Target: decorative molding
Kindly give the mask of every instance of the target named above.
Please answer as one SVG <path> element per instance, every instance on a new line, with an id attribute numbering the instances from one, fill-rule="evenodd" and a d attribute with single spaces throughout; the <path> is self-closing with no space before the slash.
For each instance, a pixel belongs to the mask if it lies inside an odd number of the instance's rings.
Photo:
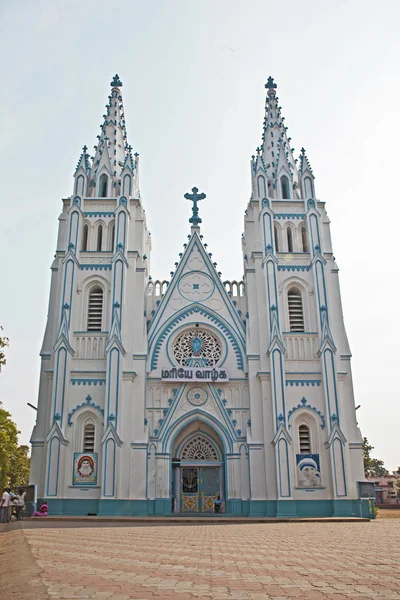
<path id="1" fill-rule="evenodd" d="M 303 213 L 298 213 L 300 214 L 294 213 L 286 213 L 288 214 L 282 213 L 275 213 L 274 215 L 274 219 L 305 219 L 305 214 Z"/>
<path id="2" fill-rule="evenodd" d="M 112 266 L 111 264 L 81 264 L 80 266 L 81 270 L 111 270 Z"/>
<path id="3" fill-rule="evenodd" d="M 302 380 L 297 379 L 295 380 L 286 380 L 286 386 L 293 386 L 295 385 L 296 387 L 300 385 L 301 387 L 306 386 L 308 386 L 307 387 L 311 385 L 312 387 L 321 385 L 321 380 Z"/>
<path id="4" fill-rule="evenodd" d="M 321 429 L 323 430 L 325 428 L 326 422 L 325 424 L 325 419 L 321 412 L 314 407 L 309 404 L 307 404 L 307 400 L 303 397 L 301 401 L 297 406 L 290 410 L 288 414 L 288 419 L 289 427 L 290 429 L 290 419 L 294 412 L 298 411 L 297 410 L 305 408 L 305 409 L 309 409 L 317 413 L 320 418 L 321 422 Z"/>
<path id="5" fill-rule="evenodd" d="M 81 404 L 76 406 L 68 415 L 68 426 L 71 427 L 72 425 L 72 417 L 75 412 L 81 408 L 85 407 L 89 407 L 93 408 L 98 411 L 104 416 L 104 411 L 99 405 L 95 405 L 94 402 L 91 402 L 92 398 L 89 394 L 86 398 L 85 402 Z"/>
<path id="6" fill-rule="evenodd" d="M 108 212 L 100 211 L 91 211 L 87 212 L 84 212 L 84 216 L 87 217 L 112 217 L 116 214 L 114 212 L 106 211 Z"/>
<path id="7" fill-rule="evenodd" d="M 94 386 L 101 385 L 105 384 L 106 379 L 95 379 L 83 378 L 81 379 L 71 379 L 72 386 L 73 385 L 79 385 L 77 386 L 84 385 L 89 385 L 89 386 L 93 384 Z"/>
<path id="8" fill-rule="evenodd" d="M 311 267 L 311 266 L 291 265 L 278 265 L 278 271 L 310 271 Z"/>

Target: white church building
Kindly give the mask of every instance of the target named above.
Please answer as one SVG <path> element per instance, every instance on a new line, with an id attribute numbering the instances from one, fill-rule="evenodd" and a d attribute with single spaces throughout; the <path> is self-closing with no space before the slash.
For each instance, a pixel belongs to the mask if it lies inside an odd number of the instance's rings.
<path id="1" fill-rule="evenodd" d="M 246 207 L 242 240 L 243 262 L 236 281 L 223 281 L 200 230 L 199 202 L 206 197 L 195 188 L 183 195 L 193 203 L 189 227 L 182 234 L 183 249 L 175 269 L 165 281 L 151 278 L 151 241 L 139 188 L 139 157 L 128 144 L 121 83 L 117 74 L 111 83 L 111 93 L 93 158 L 84 147 L 75 171 L 72 195 L 62 200 L 56 251 L 53 263 L 47 324 L 43 340 L 37 420 L 32 435 L 31 483 L 36 484 L 38 497 L 47 501 L 52 515 L 136 515 L 211 514 L 218 495 L 225 515 L 272 516 L 360 516 L 359 483 L 364 481 L 361 434 L 357 425 L 351 371 L 351 355 L 343 321 L 337 265 L 333 256 L 329 221 L 324 202 L 317 198 L 313 172 L 304 150 L 295 160 L 272 77 L 268 78 L 262 143 L 251 160 L 251 195 Z"/>

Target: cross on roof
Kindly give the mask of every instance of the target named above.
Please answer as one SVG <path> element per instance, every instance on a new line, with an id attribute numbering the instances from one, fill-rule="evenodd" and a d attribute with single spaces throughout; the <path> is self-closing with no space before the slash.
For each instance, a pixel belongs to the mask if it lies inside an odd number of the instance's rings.
<path id="1" fill-rule="evenodd" d="M 193 224 L 196 228 L 202 221 L 198 214 L 198 209 L 197 202 L 202 200 L 206 198 L 206 194 L 202 193 L 198 194 L 198 188 L 194 187 L 192 190 L 192 194 L 186 193 L 183 197 L 193 202 L 192 210 L 193 214 L 191 218 L 189 219 L 189 223 Z"/>

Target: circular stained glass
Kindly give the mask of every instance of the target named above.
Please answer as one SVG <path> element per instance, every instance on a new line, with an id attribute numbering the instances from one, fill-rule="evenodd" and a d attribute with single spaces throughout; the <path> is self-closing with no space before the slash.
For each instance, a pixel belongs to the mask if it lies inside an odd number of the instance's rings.
<path id="1" fill-rule="evenodd" d="M 185 332 L 178 336 L 175 341 L 173 351 L 175 359 L 180 366 L 188 366 L 191 359 L 202 358 L 206 367 L 215 367 L 221 358 L 222 350 L 221 343 L 218 338 L 209 332 L 197 328 Z"/>

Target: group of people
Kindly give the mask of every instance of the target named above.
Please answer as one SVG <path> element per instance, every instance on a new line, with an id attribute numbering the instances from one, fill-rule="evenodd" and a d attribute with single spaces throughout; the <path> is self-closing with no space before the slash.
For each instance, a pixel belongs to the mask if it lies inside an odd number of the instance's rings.
<path id="1" fill-rule="evenodd" d="M 14 513 L 17 520 L 23 520 L 25 509 L 25 500 L 26 492 L 21 488 L 19 489 L 17 494 L 12 492 L 10 488 L 5 488 L 1 496 L 0 503 L 0 523 L 9 523 Z M 45 501 L 43 502 L 38 510 L 33 512 L 30 516 L 37 517 L 44 517 L 48 516 L 48 507 Z"/>
<path id="2" fill-rule="evenodd" d="M 23 489 L 19 489 L 17 494 L 13 493 L 10 488 L 5 488 L 3 491 L 0 502 L 0 523 L 6 523 L 10 522 L 12 515 L 14 505 L 15 507 L 15 514 L 17 520 L 22 520 L 25 506 L 25 499 L 26 493 Z"/>

